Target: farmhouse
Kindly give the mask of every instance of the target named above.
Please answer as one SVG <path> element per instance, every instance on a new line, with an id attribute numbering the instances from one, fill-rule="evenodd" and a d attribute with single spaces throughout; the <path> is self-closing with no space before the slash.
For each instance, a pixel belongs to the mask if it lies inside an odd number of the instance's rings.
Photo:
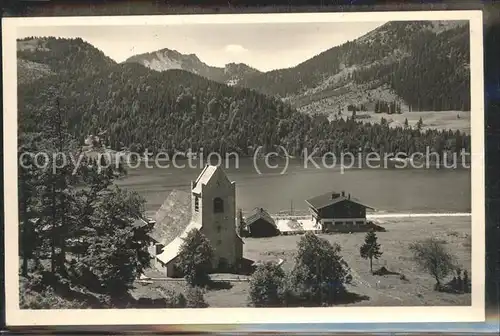
<path id="1" fill-rule="evenodd" d="M 306 201 L 309 207 L 313 222 L 321 225 L 323 232 L 335 231 L 354 230 L 366 226 L 366 209 L 373 209 L 370 207 L 363 204 L 358 200 L 354 198 L 351 198 L 350 194 L 346 195 L 344 191 L 340 193 L 336 192 L 331 192 L 320 195 L 307 200 Z"/>
<path id="2" fill-rule="evenodd" d="M 176 266 L 181 245 L 188 232 L 194 229 L 200 230 L 207 238 L 214 249 L 214 257 L 212 263 L 213 269 L 223 272 L 238 268 L 242 260 L 243 248 L 243 241 L 236 231 L 235 220 L 235 183 L 230 181 L 220 166 L 207 165 L 195 181 L 191 182 L 191 192 L 177 190 L 172 191 L 154 217 L 156 222 L 151 233 L 152 243 L 150 247 L 150 253 L 154 259 L 154 266 L 168 277 L 176 277 L 181 275 Z"/>
<path id="3" fill-rule="evenodd" d="M 246 228 L 250 237 L 269 237 L 279 235 L 279 231 L 274 220 L 267 211 L 262 208 L 256 208 L 245 220 Z"/>

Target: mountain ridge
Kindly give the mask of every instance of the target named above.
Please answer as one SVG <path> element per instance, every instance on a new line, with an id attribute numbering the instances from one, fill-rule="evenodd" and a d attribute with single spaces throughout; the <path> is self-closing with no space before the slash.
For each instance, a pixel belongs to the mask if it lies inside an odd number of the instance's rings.
<path id="1" fill-rule="evenodd" d="M 469 43 L 467 22 L 417 21 L 396 21 L 387 23 L 357 39 L 329 49 L 291 68 L 270 71 L 260 75 L 249 77 L 238 84 L 270 95 L 277 95 L 288 101 L 297 108 L 305 112 L 316 112 L 337 113 L 338 110 L 345 111 L 349 105 L 374 104 L 376 100 L 403 102 L 403 110 L 470 110 L 470 97 L 460 100 L 470 95 L 470 89 L 468 68 L 469 60 Z M 440 95 L 443 88 L 447 91 L 444 100 Z M 435 85 L 435 83 L 444 81 L 449 85 Z M 444 71 L 449 77 L 438 75 Z M 464 72 L 456 75 L 455 70 Z M 451 53 L 451 59 L 445 60 Z M 437 64 L 443 66 L 438 69 Z"/>
<path id="2" fill-rule="evenodd" d="M 209 65 L 200 60 L 196 54 L 183 54 L 175 50 L 164 48 L 159 50 L 147 53 L 140 54 L 129 57 L 122 63 L 137 63 L 156 71 L 183 70 L 229 85 L 236 85 L 245 75 L 260 73 L 260 71 L 249 66 L 243 63 L 229 63 L 222 67 L 218 67 Z"/>
<path id="3" fill-rule="evenodd" d="M 277 96 L 303 112 L 333 114 L 347 110 L 350 105 L 362 105 L 364 109 L 373 109 L 377 101 L 400 103 L 403 111 L 438 110 L 470 110 L 470 89 L 468 67 L 468 28 L 467 21 L 391 21 L 356 39 L 328 49 L 292 67 L 262 72 L 243 64 L 229 76 L 219 68 L 208 65 L 200 61 L 196 55 L 185 55 L 175 52 L 177 58 L 195 57 L 203 66 L 193 70 L 189 67 L 165 65 L 163 69 L 178 68 L 199 74 L 209 79 L 230 85 L 236 85 L 253 89 L 270 96 Z M 444 86 L 446 92 L 440 96 L 437 89 L 443 87 L 440 79 L 426 80 L 417 74 L 405 72 L 405 68 L 417 68 L 425 73 L 425 77 L 440 77 L 435 74 L 442 69 L 432 69 L 435 63 L 440 64 L 450 78 Z M 158 65 L 153 66 L 148 62 L 148 57 L 165 49 L 155 52 L 133 56 L 127 61 L 135 61 L 154 70 Z M 458 56 L 447 62 L 443 59 L 448 47 L 448 54 L 458 50 Z M 408 89 L 410 81 L 417 77 L 419 83 Z M 432 48 L 423 53 L 418 49 Z M 458 64 L 457 71 L 462 73 L 452 73 Z M 401 61 L 404 65 L 398 66 Z"/>
<path id="4" fill-rule="evenodd" d="M 156 153 L 204 149 L 208 152 L 228 153 L 232 152 L 251 156 L 257 145 L 271 150 L 282 145 L 290 155 L 300 156 L 303 149 L 320 148 L 319 154 L 333 151 L 340 155 L 341 151 L 356 151 L 360 148 L 371 148 L 388 152 L 424 150 L 423 145 L 432 144 L 439 151 L 469 148 L 470 138 L 460 133 L 419 127 L 391 127 L 387 121 L 374 124 L 359 122 L 351 118 L 347 121 L 341 118 L 332 120 L 323 115 L 302 113 L 281 99 L 238 85 L 229 86 L 183 70 L 176 69 L 160 72 L 152 70 L 138 63 L 115 63 L 96 48 L 80 39 L 60 39 L 50 38 L 36 43 L 36 48 L 23 44 L 18 59 L 20 66 L 33 63 L 52 72 L 30 82 L 18 84 L 18 108 L 19 134 L 33 132 L 44 132 L 51 129 L 51 121 L 58 112 L 63 117 L 65 126 L 70 134 L 83 143 L 88 135 L 106 131 L 106 141 L 112 149 L 127 147 L 133 152 L 142 152 L 146 147 Z M 238 69 L 239 64 L 227 66 L 227 72 L 231 73 L 232 68 Z"/>

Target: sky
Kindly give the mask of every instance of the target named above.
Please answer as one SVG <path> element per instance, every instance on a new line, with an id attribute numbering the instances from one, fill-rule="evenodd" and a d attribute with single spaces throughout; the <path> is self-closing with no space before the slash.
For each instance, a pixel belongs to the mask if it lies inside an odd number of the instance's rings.
<path id="1" fill-rule="evenodd" d="M 292 67 L 328 49 L 359 37 L 380 26 L 386 22 L 326 22 L 324 23 L 265 23 L 243 24 L 197 24 L 153 26 L 68 26 L 26 27 L 18 28 L 18 38 L 33 36 L 51 36 L 67 38 L 79 37 L 101 50 L 108 56 L 116 61 L 121 62 L 134 55 L 169 48 L 184 54 L 195 54 L 208 65 L 222 67 L 229 62 L 244 63 L 262 71 Z"/>

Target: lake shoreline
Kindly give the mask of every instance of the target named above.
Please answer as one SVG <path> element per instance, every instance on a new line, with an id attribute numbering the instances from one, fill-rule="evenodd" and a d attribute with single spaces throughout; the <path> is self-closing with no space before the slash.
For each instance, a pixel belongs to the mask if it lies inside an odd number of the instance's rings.
<path id="1" fill-rule="evenodd" d="M 237 167 L 235 163 L 222 166 L 230 180 L 236 182 L 236 210 L 241 209 L 245 214 L 257 208 L 263 208 L 271 214 L 290 213 L 297 215 L 307 214 L 308 208 L 305 200 L 332 191 L 344 191 L 375 209 L 377 214 L 412 213 L 463 213 L 471 211 L 471 169 L 413 169 L 408 167 L 404 169 L 393 168 L 389 169 L 358 169 L 354 164 L 352 169 L 337 167 L 329 168 L 309 166 L 305 169 L 301 162 L 291 160 L 283 174 L 284 160 L 272 162 L 277 168 L 270 168 L 262 163 L 257 172 L 253 161 L 241 159 Z M 203 167 L 165 168 L 154 167 L 150 168 L 141 165 L 137 168 L 129 169 L 127 176 L 115 182 L 118 186 L 134 191 L 146 199 L 147 214 L 156 213 L 172 190 L 190 191 L 191 182 L 196 179 Z"/>

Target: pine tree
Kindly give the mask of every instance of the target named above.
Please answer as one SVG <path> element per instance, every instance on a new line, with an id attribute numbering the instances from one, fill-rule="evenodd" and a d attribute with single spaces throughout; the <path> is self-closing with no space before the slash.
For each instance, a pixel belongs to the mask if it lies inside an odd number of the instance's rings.
<path id="1" fill-rule="evenodd" d="M 37 214 L 37 203 L 38 169 L 35 164 L 34 157 L 31 153 L 38 153 L 38 145 L 41 140 L 40 134 L 22 134 L 19 140 L 18 154 L 19 158 L 19 176 L 18 181 L 19 199 L 18 197 L 19 205 L 20 231 L 21 240 L 19 245 L 20 249 L 20 256 L 22 256 L 22 276 L 28 276 L 28 261 L 33 258 L 33 252 L 39 248 L 37 244 L 35 222 Z"/>
<path id="2" fill-rule="evenodd" d="M 68 237 L 68 233 L 72 231 L 71 227 L 74 223 L 71 208 L 75 205 L 74 194 L 75 176 L 73 162 L 70 158 L 75 156 L 75 143 L 73 138 L 67 130 L 67 121 L 60 106 L 60 99 L 53 90 L 49 90 L 43 95 L 50 103 L 47 109 L 42 111 L 45 120 L 43 126 L 47 135 L 43 145 L 43 150 L 47 156 L 48 163 L 39 171 L 40 195 L 41 208 L 40 213 L 41 224 L 49 228 L 41 238 L 47 240 L 50 247 L 51 273 L 66 276 L 66 245 Z"/>
<path id="3" fill-rule="evenodd" d="M 243 237 L 245 236 L 246 227 L 242 211 L 240 208 L 238 211 L 238 224 L 237 231 L 240 236 Z"/>
<path id="4" fill-rule="evenodd" d="M 422 117 L 420 117 L 418 123 L 417 121 L 417 126 L 416 124 L 417 130 L 421 131 L 419 130 L 421 130 L 423 126 L 423 122 Z"/>
<path id="5" fill-rule="evenodd" d="M 150 241 L 148 236 L 151 226 L 147 225 L 135 225 L 136 220 L 142 217 L 145 200 L 136 193 L 115 187 L 111 188 L 102 188 L 102 178 L 94 177 L 94 184 L 84 192 L 88 196 L 79 198 L 81 211 L 78 229 L 78 239 L 73 247 L 81 252 L 77 261 L 73 263 L 73 279 L 86 287 L 98 292 L 102 292 L 112 297 L 120 297 L 125 294 L 135 280 L 150 264 L 150 256 L 147 249 Z"/>
<path id="6" fill-rule="evenodd" d="M 370 270 L 373 274 L 373 270 L 372 263 L 373 259 L 379 259 L 379 257 L 383 254 L 380 250 L 380 244 L 377 243 L 377 237 L 375 233 L 376 232 L 371 231 L 366 234 L 364 243 L 360 248 L 360 254 L 363 259 L 369 259 L 370 263 Z"/>

